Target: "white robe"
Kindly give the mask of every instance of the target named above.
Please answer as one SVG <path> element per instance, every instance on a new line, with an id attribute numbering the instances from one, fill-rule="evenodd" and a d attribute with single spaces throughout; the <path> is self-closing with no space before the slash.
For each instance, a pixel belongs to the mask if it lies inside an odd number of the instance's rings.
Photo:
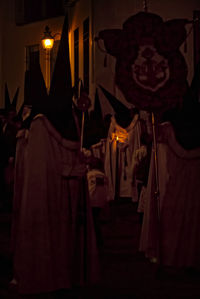
<path id="1" fill-rule="evenodd" d="M 115 196 L 122 197 L 131 197 L 133 201 L 138 201 L 137 190 L 137 185 L 135 180 L 132 176 L 132 161 L 134 153 L 140 146 L 141 129 L 138 115 L 135 115 L 130 125 L 125 129 L 118 125 L 114 116 L 111 118 L 111 122 L 108 134 L 106 146 L 105 163 L 105 173 L 108 178 L 109 184 L 109 196 L 110 200 L 114 200 Z M 116 194 L 116 187 L 118 187 L 118 194 Z"/>
<path id="2" fill-rule="evenodd" d="M 148 258 L 155 258 L 162 264 L 168 266 L 173 266 L 186 267 L 196 266 L 200 267 L 200 239 L 199 226 L 200 204 L 200 185 L 199 181 L 200 175 L 200 148 L 190 150 L 186 150 L 180 146 L 176 139 L 172 125 L 168 122 L 160 125 L 157 141 L 158 180 L 159 184 L 159 195 L 156 201 L 155 193 L 156 189 L 155 182 L 155 164 L 153 150 L 151 161 L 148 183 L 146 193 L 146 202 L 140 242 L 140 250 L 143 251 Z"/>
<path id="3" fill-rule="evenodd" d="M 80 144 L 63 138 L 54 128 L 45 116 L 41 115 L 34 119 L 31 125 L 29 135 L 28 142 L 26 146 L 26 153 L 24 161 L 24 173 L 23 192 L 20 202 L 20 211 L 17 224 L 18 232 L 15 243 L 14 264 L 16 277 L 18 281 L 18 288 L 20 293 L 28 294 L 53 291 L 59 289 L 66 288 L 70 288 L 75 285 L 81 285 L 98 279 L 98 254 L 96 244 L 95 235 L 88 192 L 85 170 L 85 166 L 80 163 L 79 158 L 79 154 Z"/>

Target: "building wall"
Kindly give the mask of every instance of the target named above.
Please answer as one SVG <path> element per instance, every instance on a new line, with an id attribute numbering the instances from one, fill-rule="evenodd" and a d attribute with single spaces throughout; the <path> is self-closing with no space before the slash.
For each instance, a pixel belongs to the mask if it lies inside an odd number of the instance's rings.
<path id="1" fill-rule="evenodd" d="M 73 74 L 74 72 L 74 32 L 78 27 L 79 29 L 79 76 L 83 81 L 83 21 L 87 18 L 89 17 L 90 27 L 90 33 L 91 35 L 91 22 L 92 18 L 91 13 L 91 0 L 87 0 L 83 1 L 81 0 L 77 2 L 76 6 L 72 7 L 69 11 L 69 16 L 70 30 L 69 34 L 70 46 L 71 70 L 72 68 L 72 80 L 73 84 L 75 83 Z M 90 58 L 91 56 L 91 46 L 90 48 Z M 91 73 L 91 66 L 90 68 L 90 75 Z M 90 40 L 91 40 L 91 36 L 90 35 Z M 91 78 L 90 76 L 90 80 L 91 82 Z"/>
<path id="2" fill-rule="evenodd" d="M 6 1 L 0 1 L 4 3 L 2 3 L 3 25 L 1 28 L 3 28 L 1 36 L 2 44 L 1 49 L 1 59 L 2 67 L 0 71 L 1 81 L 1 88 L 0 107 L 4 107 L 4 90 L 5 82 L 7 82 L 10 96 L 11 100 L 16 92 L 17 87 L 21 87 L 20 88 L 17 108 L 18 110 L 23 102 L 24 86 L 24 75 L 26 67 L 25 47 L 28 46 L 38 44 L 40 45 L 40 56 L 41 68 L 45 78 L 45 53 L 41 45 L 41 39 L 43 36 L 45 27 L 47 24 L 50 28 L 53 34 L 57 33 L 61 33 L 63 21 L 63 16 L 59 17 L 37 22 L 31 23 L 26 25 L 18 26 L 15 25 L 15 5 L 14 0 L 8 0 Z"/>

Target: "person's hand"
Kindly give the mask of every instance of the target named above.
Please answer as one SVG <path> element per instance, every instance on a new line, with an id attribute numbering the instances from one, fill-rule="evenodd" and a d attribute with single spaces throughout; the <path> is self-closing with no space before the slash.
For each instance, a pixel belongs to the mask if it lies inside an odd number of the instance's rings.
<path id="1" fill-rule="evenodd" d="M 135 156 L 137 161 L 140 162 L 147 156 L 147 147 L 144 145 L 143 145 L 138 149 L 136 151 Z"/>

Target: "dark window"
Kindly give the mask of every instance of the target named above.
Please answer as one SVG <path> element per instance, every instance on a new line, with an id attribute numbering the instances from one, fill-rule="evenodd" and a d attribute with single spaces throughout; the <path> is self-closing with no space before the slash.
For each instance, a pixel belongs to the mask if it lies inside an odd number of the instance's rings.
<path id="1" fill-rule="evenodd" d="M 46 0 L 46 15 L 49 17 L 59 16 L 64 14 L 64 7 L 63 0 Z"/>
<path id="2" fill-rule="evenodd" d="M 64 0 L 15 0 L 15 15 L 16 25 L 21 25 L 41 20 L 53 17 L 64 15 Z"/>
<path id="3" fill-rule="evenodd" d="M 83 78 L 85 90 L 89 93 L 89 18 L 87 18 L 83 23 Z"/>
<path id="4" fill-rule="evenodd" d="M 77 28 L 74 32 L 74 85 L 77 86 L 78 86 L 79 76 L 79 29 Z"/>
<path id="5" fill-rule="evenodd" d="M 40 0 L 34 0 L 36 1 L 30 0 L 28 1 L 24 1 L 24 19 L 25 23 L 41 20 L 43 16 L 43 9 L 42 4 Z"/>
<path id="6" fill-rule="evenodd" d="M 32 46 L 27 46 L 26 49 L 26 70 L 31 70 L 33 66 L 38 64 L 40 63 L 39 46 L 40 45 L 30 45 Z"/>

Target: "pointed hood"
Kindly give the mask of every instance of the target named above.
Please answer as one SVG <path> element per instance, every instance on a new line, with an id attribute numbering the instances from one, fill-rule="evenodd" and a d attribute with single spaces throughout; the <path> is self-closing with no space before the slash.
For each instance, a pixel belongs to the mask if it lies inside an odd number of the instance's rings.
<path id="1" fill-rule="evenodd" d="M 106 137 L 105 134 L 104 120 L 103 119 L 101 107 L 99 99 L 98 90 L 96 89 L 94 104 L 94 108 L 90 113 L 89 120 L 85 129 L 85 146 L 86 148 L 90 148 L 93 145 L 99 142 L 102 138 Z"/>
<path id="2" fill-rule="evenodd" d="M 31 85 L 30 79 L 31 79 L 30 75 L 30 71 L 28 70 L 26 70 L 24 77 L 24 105 L 31 106 L 32 106 L 33 103 L 31 102 L 30 89 L 30 83 Z M 44 81 L 44 80 L 45 79 L 41 80 Z"/>
<path id="3" fill-rule="evenodd" d="M 31 124 L 31 122 L 35 115 L 39 114 L 40 113 L 46 114 L 48 102 L 46 85 L 43 76 L 39 63 L 35 63 L 35 64 L 31 66 L 30 70 L 25 71 L 24 82 L 24 101 L 18 113 L 18 116 L 22 118 L 24 110 L 24 106 L 29 106 L 31 107 L 31 111 L 30 115 L 23 120 L 22 128 L 29 128 Z"/>
<path id="4" fill-rule="evenodd" d="M 18 111 L 18 116 L 22 118 L 22 117 L 24 106 L 28 106 L 32 107 L 32 105 L 30 93 L 31 86 L 30 83 L 31 83 L 30 80 L 30 70 L 26 70 L 25 72 L 24 79 L 24 101 L 20 108 L 19 113 Z"/>
<path id="5" fill-rule="evenodd" d="M 194 100 L 196 102 L 200 102 L 200 85 L 199 87 L 200 79 L 200 62 L 199 62 L 196 67 L 195 69 L 194 76 L 192 80 L 190 88 L 190 92 L 192 100 Z"/>
<path id="6" fill-rule="evenodd" d="M 30 71 L 28 70 L 25 71 L 24 80 L 24 99 L 23 104 L 22 104 L 18 113 L 18 115 L 21 115 L 23 110 L 23 108 L 26 104 L 28 106 L 32 106 L 32 104 L 30 98 Z"/>
<path id="7" fill-rule="evenodd" d="M 49 95 L 59 97 L 59 103 L 63 105 L 62 100 L 65 104 L 66 100 L 67 102 L 66 97 L 72 98 L 72 89 L 71 70 L 69 54 L 68 28 L 68 17 L 66 14 L 64 21 L 60 42 L 56 59 L 55 65 L 51 82 L 50 90 Z"/>
<path id="8" fill-rule="evenodd" d="M 7 83 L 5 83 L 5 110 L 7 114 L 10 110 L 11 111 L 16 114 L 16 108 L 17 102 L 19 91 L 19 86 L 17 89 L 12 102 L 11 102 L 8 89 Z"/>
<path id="9" fill-rule="evenodd" d="M 22 104 L 17 114 L 17 116 L 21 119 L 22 119 L 22 115 L 24 107 L 24 104 Z"/>
<path id="10" fill-rule="evenodd" d="M 99 85 L 104 95 L 107 99 L 112 107 L 115 113 L 115 117 L 117 122 L 121 127 L 125 128 L 129 126 L 133 118 L 131 111 L 132 110 L 128 108 L 120 101 L 113 95 L 108 91 L 100 85 Z"/>
<path id="11" fill-rule="evenodd" d="M 82 116 L 82 112 L 79 108 L 78 110 L 77 104 L 73 101 L 72 102 L 72 109 L 74 112 L 77 118 L 79 123 L 79 127 L 81 128 Z"/>
<path id="12" fill-rule="evenodd" d="M 41 69 L 39 63 L 35 63 L 30 69 L 30 72 L 25 73 L 25 87 L 24 85 L 25 93 L 24 97 L 25 95 L 24 101 L 32 105 L 32 109 L 34 114 L 42 113 L 46 114 L 47 100 L 47 91 L 45 83 Z"/>
<path id="13" fill-rule="evenodd" d="M 8 111 L 10 109 L 11 105 L 9 93 L 7 83 L 5 83 L 5 110 Z"/>
<path id="14" fill-rule="evenodd" d="M 73 116 L 72 107 L 72 100 L 73 92 L 71 76 L 71 71 L 69 53 L 68 28 L 68 17 L 66 14 L 64 21 L 61 37 L 56 60 L 50 87 L 49 96 L 48 111 L 47 116 L 50 121 L 54 126 L 61 134 L 64 137 L 71 140 L 78 140 L 78 135 L 75 121 Z"/>
<path id="15" fill-rule="evenodd" d="M 93 114 L 96 119 L 99 119 L 97 120 L 103 123 L 103 115 L 100 102 L 99 98 L 98 89 L 96 88 L 95 96 L 94 107 Z"/>
<path id="16" fill-rule="evenodd" d="M 79 124 L 79 129 L 81 129 L 82 117 L 82 112 L 80 108 L 79 110 L 78 103 L 82 89 L 81 85 L 83 85 L 82 82 L 83 81 L 79 79 L 75 84 L 73 88 L 73 93 L 74 101 L 72 101 L 72 107 L 75 114 L 78 120 Z"/>
<path id="17" fill-rule="evenodd" d="M 72 89 L 73 89 L 73 97 L 77 100 L 79 96 L 79 85 L 80 79 L 76 81 Z"/>
<path id="18" fill-rule="evenodd" d="M 172 124 L 175 132 L 176 138 L 182 147 L 188 150 L 194 149 L 200 147 L 200 129 L 199 131 L 200 123 L 200 101 L 199 103 L 200 95 L 199 81 L 200 79 L 200 63 L 198 63 L 195 70 L 191 85 L 189 85 L 186 93 L 184 96 L 183 106 L 167 111 L 164 115 L 163 121 L 170 121 Z"/>
<path id="19" fill-rule="evenodd" d="M 15 94 L 11 105 L 12 105 L 15 110 L 16 110 L 17 103 L 19 91 L 19 87 L 18 87 Z"/>

